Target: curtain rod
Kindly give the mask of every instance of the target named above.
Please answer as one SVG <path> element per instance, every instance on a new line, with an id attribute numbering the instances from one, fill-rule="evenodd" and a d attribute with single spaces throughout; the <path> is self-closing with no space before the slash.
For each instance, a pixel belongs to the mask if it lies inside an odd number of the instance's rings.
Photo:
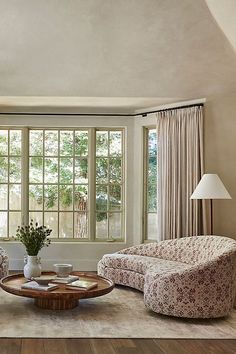
<path id="1" fill-rule="evenodd" d="M 27 115 L 46 116 L 97 116 L 101 117 L 108 116 L 130 116 L 134 116 L 137 114 L 125 114 L 119 113 L 115 114 L 103 113 L 53 113 L 49 112 L 51 113 L 30 112 L 0 112 L 0 115 Z"/>
<path id="2" fill-rule="evenodd" d="M 141 113 L 128 114 L 116 113 L 118 114 L 100 113 L 46 113 L 34 112 L 36 113 L 30 112 L 0 112 L 0 115 L 26 115 L 47 116 L 85 116 L 110 117 L 114 117 L 118 116 L 123 117 L 133 117 L 140 116 L 145 117 L 149 114 L 178 109 L 187 108 L 198 106 L 204 106 L 204 104 L 202 103 L 197 103 L 195 104 L 188 105 L 184 105 L 182 106 L 169 108 L 150 111 L 145 112 Z"/>
<path id="3" fill-rule="evenodd" d="M 156 110 L 140 113 L 134 115 L 138 116 L 136 115 L 142 115 L 140 116 L 145 117 L 149 114 L 161 112 L 165 111 L 176 110 L 180 109 L 193 107 L 200 106 L 204 106 L 204 103 L 195 103 L 197 104 L 186 105 L 175 107 L 163 109 Z"/>

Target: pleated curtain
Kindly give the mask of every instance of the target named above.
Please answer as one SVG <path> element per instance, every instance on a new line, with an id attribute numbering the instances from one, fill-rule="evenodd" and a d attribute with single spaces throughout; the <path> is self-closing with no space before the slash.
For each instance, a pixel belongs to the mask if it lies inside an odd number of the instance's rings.
<path id="1" fill-rule="evenodd" d="M 192 107 L 162 111 L 157 113 L 157 133 L 158 151 L 157 166 L 158 172 L 157 192 L 158 210 L 157 214 L 158 220 L 158 232 L 157 239 L 161 240 L 179 238 L 188 236 L 201 235 L 207 234 L 208 229 L 207 218 L 207 212 L 205 202 L 200 200 L 190 200 L 191 195 L 201 178 L 204 172 L 203 149 L 203 106 L 194 106 Z"/>

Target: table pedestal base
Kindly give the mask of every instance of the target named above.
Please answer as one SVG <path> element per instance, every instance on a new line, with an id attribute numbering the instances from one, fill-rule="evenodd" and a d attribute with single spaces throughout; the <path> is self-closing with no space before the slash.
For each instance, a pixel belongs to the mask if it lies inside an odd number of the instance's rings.
<path id="1" fill-rule="evenodd" d="M 78 306 L 79 301 L 76 299 L 69 300 L 57 299 L 38 298 L 36 298 L 35 301 L 35 305 L 40 308 L 54 310 L 61 310 L 72 309 Z"/>

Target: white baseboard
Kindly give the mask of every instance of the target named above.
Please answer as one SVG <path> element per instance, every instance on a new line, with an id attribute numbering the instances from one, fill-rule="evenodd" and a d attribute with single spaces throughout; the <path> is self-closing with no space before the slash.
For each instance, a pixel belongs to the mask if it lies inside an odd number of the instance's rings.
<path id="1" fill-rule="evenodd" d="M 77 259 L 64 259 L 63 258 L 63 263 L 68 263 L 73 265 L 73 269 L 75 270 L 84 271 L 96 271 L 97 269 L 97 264 L 99 260 L 100 259 L 85 259 L 81 260 Z M 49 270 L 53 270 L 53 264 L 60 263 L 62 263 L 61 259 L 41 259 L 42 270 L 44 271 Z M 23 269 L 24 265 L 24 261 L 21 259 L 10 259 L 9 269 L 12 270 L 19 270 Z"/>

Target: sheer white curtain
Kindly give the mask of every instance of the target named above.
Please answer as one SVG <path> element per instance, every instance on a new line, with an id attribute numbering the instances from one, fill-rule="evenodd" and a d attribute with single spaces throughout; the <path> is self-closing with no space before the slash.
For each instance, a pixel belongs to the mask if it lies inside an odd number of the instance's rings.
<path id="1" fill-rule="evenodd" d="M 201 178 L 203 174 L 203 106 L 194 106 L 192 107 L 162 111 L 157 113 L 158 169 L 158 214 L 158 240 L 170 239 L 196 235 L 206 234 L 208 226 L 207 224 L 206 209 L 204 201 L 198 200 L 190 200 L 190 196 Z"/>

